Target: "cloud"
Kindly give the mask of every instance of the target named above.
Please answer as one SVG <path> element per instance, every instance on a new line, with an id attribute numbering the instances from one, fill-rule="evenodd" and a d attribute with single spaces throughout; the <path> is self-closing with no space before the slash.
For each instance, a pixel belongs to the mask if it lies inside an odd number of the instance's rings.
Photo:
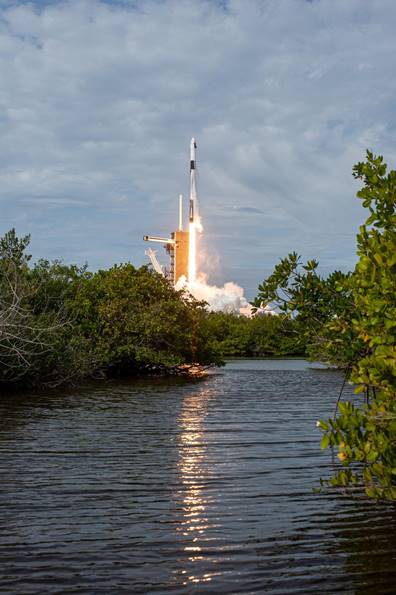
<path id="1" fill-rule="evenodd" d="M 240 207 L 235 209 L 241 213 L 246 213 L 251 214 L 249 213 L 256 214 L 262 214 L 263 212 L 263 210 L 257 208 L 251 207 Z"/>
<path id="2" fill-rule="evenodd" d="M 177 194 L 188 191 L 188 144 L 192 134 L 198 139 L 200 209 L 205 227 L 204 245 L 220 263 L 215 282 L 235 281 L 253 290 L 280 257 L 291 250 L 322 259 L 323 267 L 351 267 L 354 261 L 354 233 L 364 214 L 354 196 L 357 186 L 350 174 L 352 165 L 363 157 L 366 146 L 384 154 L 387 161 L 395 163 L 395 80 L 391 75 L 396 47 L 393 26 L 396 15 L 394 0 L 234 0 L 223 2 L 187 0 L 149 0 L 141 2 L 102 2 L 94 0 L 58 2 L 0 2 L 0 203 L 2 212 L 0 233 L 15 225 L 20 233 L 31 232 L 34 255 L 89 262 L 94 268 L 129 259 L 138 264 L 145 262 L 142 234 L 165 234 L 176 225 Z"/>

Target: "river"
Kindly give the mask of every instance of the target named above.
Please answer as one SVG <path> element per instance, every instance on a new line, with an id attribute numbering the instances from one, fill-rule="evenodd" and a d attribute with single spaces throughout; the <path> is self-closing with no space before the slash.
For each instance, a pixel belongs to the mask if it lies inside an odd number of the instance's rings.
<path id="1" fill-rule="evenodd" d="M 396 519 L 394 506 L 352 499 L 336 490 L 314 493 L 320 478 L 329 476 L 332 463 L 330 453 L 319 451 L 320 434 L 315 421 L 331 416 L 342 380 L 338 372 L 312 368 L 304 361 L 233 361 L 204 380 L 187 382 L 175 379 L 111 383 L 65 391 L 7 396 L 0 398 L 0 592 L 13 594 L 48 593 L 331 593 L 396 593 Z"/>

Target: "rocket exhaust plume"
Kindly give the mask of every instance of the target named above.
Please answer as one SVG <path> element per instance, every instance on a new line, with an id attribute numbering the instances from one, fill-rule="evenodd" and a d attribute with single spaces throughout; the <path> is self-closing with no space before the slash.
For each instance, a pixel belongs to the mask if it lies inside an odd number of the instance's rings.
<path id="1" fill-rule="evenodd" d="M 199 271 L 197 266 L 198 248 L 198 238 L 202 228 L 198 207 L 197 190 L 196 143 L 193 137 L 190 144 L 190 185 L 188 223 L 188 231 L 183 231 L 183 211 L 182 207 L 183 197 L 179 194 L 179 223 L 178 230 L 172 233 L 171 237 L 143 236 L 144 240 L 163 244 L 170 257 L 170 269 L 167 270 L 158 263 L 154 250 L 149 250 L 145 253 L 149 256 L 155 270 L 160 274 L 170 280 L 176 288 L 186 290 L 197 299 L 206 302 L 209 310 L 216 311 L 230 312 L 247 316 L 252 316 L 252 308 L 245 297 L 243 288 L 232 282 L 225 283 L 222 287 L 213 286 L 208 284 L 206 275 Z M 267 307 L 261 310 L 263 314 L 277 314 Z M 209 263 L 207 258 L 205 258 L 207 268 Z"/>
<path id="2" fill-rule="evenodd" d="M 196 230 L 194 222 L 190 220 L 189 227 L 189 253 L 188 276 L 188 282 L 190 286 L 194 285 L 196 281 Z"/>
<path id="3" fill-rule="evenodd" d="M 197 189 L 196 145 L 195 138 L 192 138 L 190 145 L 190 189 L 189 212 L 189 248 L 188 271 L 188 279 L 180 279 L 176 287 L 182 287 L 186 284 L 191 294 L 198 299 L 206 301 L 210 310 L 215 311 L 233 312 L 247 316 L 252 316 L 252 307 L 246 299 L 244 295 L 244 290 L 236 284 L 232 282 L 225 283 L 223 287 L 212 286 L 208 284 L 205 275 L 197 272 L 197 256 L 198 250 L 197 245 L 198 235 L 202 230 L 201 222 L 198 210 Z M 265 314 L 275 314 L 271 310 Z"/>

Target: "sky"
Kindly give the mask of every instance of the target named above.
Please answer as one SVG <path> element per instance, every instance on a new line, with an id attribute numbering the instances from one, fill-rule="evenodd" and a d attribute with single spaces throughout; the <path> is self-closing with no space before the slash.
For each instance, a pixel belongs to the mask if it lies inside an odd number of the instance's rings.
<path id="1" fill-rule="evenodd" d="M 93 269 L 107 267 L 117 262 L 147 263 L 143 234 L 166 235 L 177 227 L 178 192 L 188 195 L 190 137 L 197 137 L 198 190 L 204 230 L 201 240 L 202 264 L 212 283 L 235 282 L 244 287 L 250 299 L 278 260 L 291 251 L 320 261 L 323 272 L 355 266 L 355 234 L 365 215 L 355 194 L 360 185 L 351 176 L 352 164 L 364 159 L 366 148 L 383 155 L 392 168 L 396 166 L 395 118 L 396 114 L 396 4 L 395 0 L 120 0 L 116 1 L 80 0 L 23 2 L 0 0 L 0 235 L 14 226 L 20 235 L 30 233 L 32 256 L 88 264 Z M 157 258 L 166 260 L 160 246 Z"/>

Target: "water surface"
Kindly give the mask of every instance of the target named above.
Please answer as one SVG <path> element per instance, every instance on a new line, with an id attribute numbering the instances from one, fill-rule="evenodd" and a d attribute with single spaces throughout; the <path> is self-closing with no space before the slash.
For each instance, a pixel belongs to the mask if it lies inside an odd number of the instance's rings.
<path id="1" fill-rule="evenodd" d="M 313 369 L 305 361 L 235 361 L 206 380 L 193 383 L 178 381 L 138 381 L 39 395 L 3 396 L 0 401 L 0 591 L 6 593 L 331 593 L 396 593 L 396 524 L 393 506 L 352 499 L 338 492 L 312 493 L 320 477 L 329 475 L 332 460 L 327 452 L 320 452 L 316 419 L 331 416 L 342 380 L 338 372 Z"/>

